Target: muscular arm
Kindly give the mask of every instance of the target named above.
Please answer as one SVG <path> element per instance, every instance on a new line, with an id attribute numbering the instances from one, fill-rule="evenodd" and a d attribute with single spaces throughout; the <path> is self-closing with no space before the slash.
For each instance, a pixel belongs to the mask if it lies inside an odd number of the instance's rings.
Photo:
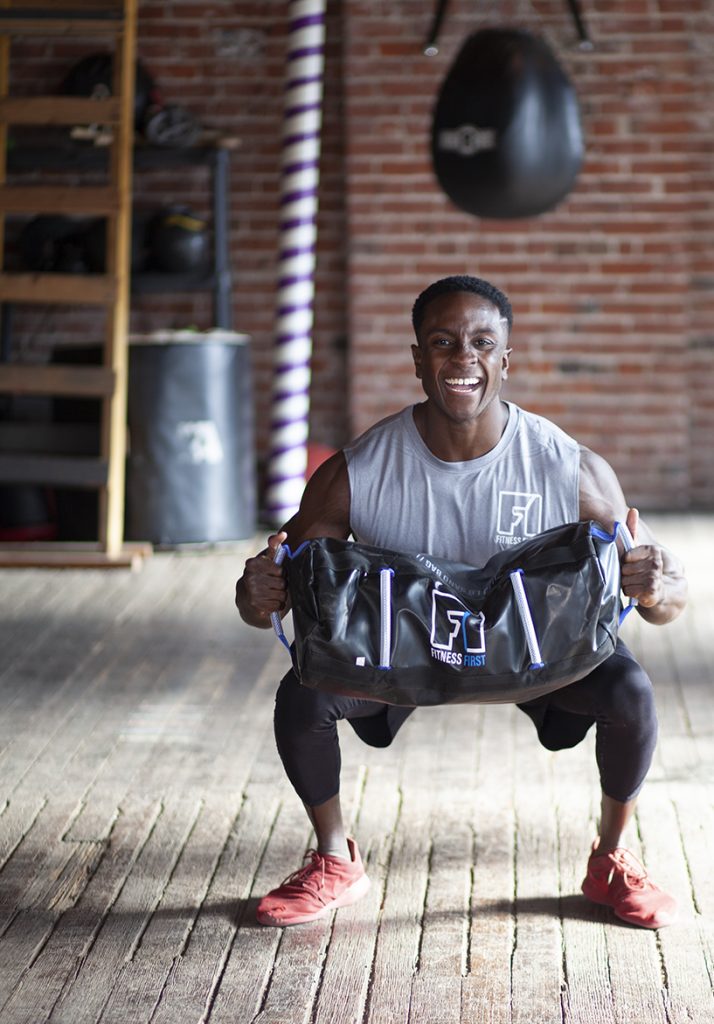
<path id="1" fill-rule="evenodd" d="M 639 520 L 637 510 L 629 508 L 616 474 L 605 460 L 585 447 L 581 447 L 580 472 L 580 519 L 594 519 L 612 531 L 615 521 L 626 523 L 637 545 L 622 558 L 622 581 L 624 595 L 638 599 L 638 612 L 646 621 L 656 624 L 664 624 L 676 618 L 684 609 L 687 598 L 687 584 L 682 565 L 672 552 L 661 546 L 645 523 Z"/>
<path id="2" fill-rule="evenodd" d="M 346 461 L 342 452 L 338 452 L 319 467 L 307 484 L 298 512 L 275 534 L 268 539 L 268 547 L 246 562 L 243 574 L 236 584 L 235 602 L 241 616 L 248 624 L 262 628 L 270 627 L 270 614 L 275 611 L 285 614 L 290 606 L 282 568 L 275 565 L 273 560 L 275 550 L 280 543 L 287 542 L 293 551 L 305 540 L 320 537 L 348 538 L 350 531 L 350 492 Z"/>

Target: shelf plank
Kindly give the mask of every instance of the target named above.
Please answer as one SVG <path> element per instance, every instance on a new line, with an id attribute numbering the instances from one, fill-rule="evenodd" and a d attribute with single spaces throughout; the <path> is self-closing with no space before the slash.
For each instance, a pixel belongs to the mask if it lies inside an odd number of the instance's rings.
<path id="1" fill-rule="evenodd" d="M 8 124 L 41 125 L 81 125 L 98 123 L 103 124 L 117 124 L 119 120 L 119 100 L 115 98 L 99 99 L 83 97 L 51 96 L 40 96 L 36 97 L 6 97 L 0 99 L 0 122 Z"/>
<path id="2" fill-rule="evenodd" d="M 20 14 L 9 9 L 0 10 L 0 34 L 31 36 L 92 36 L 105 35 L 115 36 L 123 31 L 123 21 L 111 11 L 99 12 L 93 17 L 89 10 L 81 12 L 81 17 L 61 17 L 55 9 L 50 16 L 30 16 L 29 11 Z"/>
<path id="3" fill-rule="evenodd" d="M 99 449 L 99 425 L 87 422 L 70 423 L 54 421 L 0 421 L 0 452 L 11 453 L 29 453 L 49 455 L 60 454 L 95 456 Z"/>
<path id="4" fill-rule="evenodd" d="M 36 543 L 28 544 L 4 543 L 0 545 L 0 567 L 9 568 L 98 569 L 129 569 L 136 571 L 142 567 L 144 560 L 152 556 L 153 550 L 152 545 L 144 543 L 125 543 L 116 555 L 111 556 L 96 545 L 67 544 L 58 542 L 53 544 Z"/>
<path id="5" fill-rule="evenodd" d="M 39 169 L 56 172 L 86 172 L 105 171 L 108 166 L 108 147 L 97 147 L 90 143 L 70 139 L 65 135 L 55 132 L 49 144 L 24 143 L 7 150 L 7 167 L 9 172 L 16 173 L 34 172 Z M 205 167 L 210 169 L 215 165 L 219 151 L 218 144 L 182 148 L 169 146 L 163 147 L 144 144 L 139 140 L 133 150 L 134 169 L 145 171 L 172 171 L 190 167 Z"/>
<path id="6" fill-rule="evenodd" d="M 112 394 L 114 387 L 114 373 L 110 368 L 67 365 L 26 365 L 9 363 L 0 365 L 0 392 L 9 392 L 19 395 L 45 395 L 87 397 L 104 397 Z"/>
<path id="7" fill-rule="evenodd" d="M 86 275 L 45 273 L 9 274 L 0 272 L 0 302 L 39 303 L 85 305 L 107 305 L 113 302 L 116 294 L 116 281 L 111 275 Z"/>
<path id="8" fill-rule="evenodd" d="M 64 4 L 59 0 L 45 0 L 44 4 L 42 0 L 4 0 L 4 6 L 7 11 L 22 12 L 25 16 L 31 11 L 34 17 L 67 17 L 70 11 L 76 13 L 81 12 L 89 17 L 100 16 L 110 16 L 121 17 L 123 13 L 123 6 L 121 0 L 68 0 Z"/>
<path id="9" fill-rule="evenodd" d="M 106 187 L 50 186 L 15 186 L 1 185 L 0 190 L 0 213 L 57 214 L 72 214 L 84 216 L 113 216 L 119 208 L 119 197 L 117 188 Z"/>
<path id="10" fill-rule="evenodd" d="M 81 457 L 22 455 L 0 454 L 0 482 L 18 484 L 38 484 L 96 489 L 107 484 L 107 461 L 102 459 Z"/>
<path id="11" fill-rule="evenodd" d="M 208 270 L 199 270 L 197 271 L 181 273 L 143 272 L 132 275 L 131 280 L 131 291 L 135 294 L 154 294 L 184 292 L 203 291 L 215 288 L 217 278 Z"/>

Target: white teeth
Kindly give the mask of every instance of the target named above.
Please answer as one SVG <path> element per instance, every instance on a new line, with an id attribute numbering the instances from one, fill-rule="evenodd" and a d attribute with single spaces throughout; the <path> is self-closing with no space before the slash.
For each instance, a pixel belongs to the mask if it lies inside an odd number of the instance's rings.
<path id="1" fill-rule="evenodd" d="M 464 386 L 472 386 L 480 383 L 479 379 L 475 378 L 452 378 L 450 379 L 446 379 L 446 383 L 449 385 Z"/>

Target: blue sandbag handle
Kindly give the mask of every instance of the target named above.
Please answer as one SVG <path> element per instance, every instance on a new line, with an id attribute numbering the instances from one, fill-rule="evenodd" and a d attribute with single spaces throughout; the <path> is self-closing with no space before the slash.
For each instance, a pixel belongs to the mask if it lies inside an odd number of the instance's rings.
<path id="1" fill-rule="evenodd" d="M 279 611 L 271 612 L 270 619 L 276 635 L 280 641 L 290 653 L 290 645 L 286 637 L 282 624 L 282 619 Z M 273 561 L 277 566 L 281 565 L 287 553 L 287 549 L 285 545 L 281 544 L 276 548 Z"/>
<path id="2" fill-rule="evenodd" d="M 620 536 L 626 553 L 635 547 L 635 542 L 629 530 L 625 524 L 620 522 L 615 522 L 615 533 Z M 638 602 L 637 598 L 630 598 L 628 606 L 622 609 L 619 618 L 619 625 L 621 625 L 629 613 L 637 606 Z"/>

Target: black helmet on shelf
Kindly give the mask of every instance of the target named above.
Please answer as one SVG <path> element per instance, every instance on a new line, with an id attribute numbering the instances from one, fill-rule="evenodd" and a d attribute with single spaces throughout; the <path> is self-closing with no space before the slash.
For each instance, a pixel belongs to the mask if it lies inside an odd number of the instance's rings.
<path id="1" fill-rule="evenodd" d="M 169 206 L 159 211 L 151 220 L 147 229 L 147 240 L 150 264 L 155 269 L 170 273 L 192 272 L 208 269 L 209 241 L 207 224 L 187 206 Z"/>
<path id="2" fill-rule="evenodd" d="M 113 56 L 111 53 L 94 53 L 83 58 L 74 65 L 66 75 L 60 87 L 61 94 L 70 96 L 103 98 L 112 95 Z M 137 129 L 141 128 L 147 111 L 156 98 L 154 80 L 138 58 L 136 64 L 134 111 L 134 122 Z"/>

